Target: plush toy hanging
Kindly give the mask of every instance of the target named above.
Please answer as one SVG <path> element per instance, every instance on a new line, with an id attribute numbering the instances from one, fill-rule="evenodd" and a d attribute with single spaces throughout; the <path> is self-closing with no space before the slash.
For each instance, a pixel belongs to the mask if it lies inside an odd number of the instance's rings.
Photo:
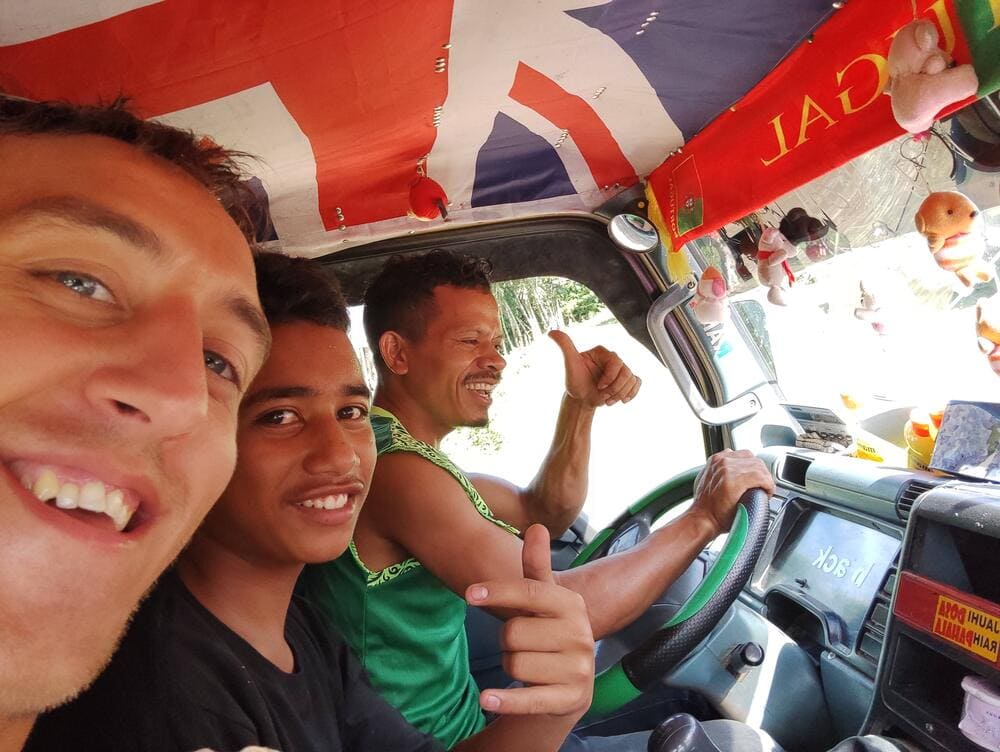
<path id="1" fill-rule="evenodd" d="M 963 194 L 951 191 L 943 191 L 930 194 L 922 203 L 915 216 L 916 229 L 926 238 L 929 249 L 938 265 L 946 271 L 955 273 L 963 284 L 968 287 L 980 282 L 987 282 L 993 278 L 993 270 L 983 260 L 982 255 L 985 249 L 985 237 L 983 232 L 981 215 L 977 207 Z"/>
<path id="2" fill-rule="evenodd" d="M 447 210 L 448 198 L 440 184 L 426 176 L 422 161 L 417 168 L 418 175 L 410 185 L 408 216 L 423 221 L 431 221 L 438 218 L 447 219 Z"/>
<path id="3" fill-rule="evenodd" d="M 854 311 L 854 315 L 857 319 L 868 322 L 876 333 L 884 336 L 886 333 L 886 328 L 885 319 L 880 305 L 874 291 L 861 280 L 860 283 L 860 305 Z"/>
<path id="4" fill-rule="evenodd" d="M 796 251 L 778 229 L 771 227 L 763 229 L 756 256 L 758 278 L 761 284 L 770 288 L 766 296 L 772 304 L 784 306 L 788 304 L 786 293 L 788 287 L 794 284 L 795 278 L 787 260 L 796 255 Z"/>
<path id="5" fill-rule="evenodd" d="M 972 66 L 967 64 L 954 66 L 951 56 L 938 46 L 939 34 L 934 23 L 925 19 L 917 19 L 900 29 L 893 39 L 888 55 L 889 82 L 885 90 L 891 97 L 894 118 L 903 129 L 911 133 L 921 133 L 929 129 L 937 116 L 946 106 L 974 95 L 980 83 Z"/>
<path id="6" fill-rule="evenodd" d="M 976 313 L 976 332 L 980 349 L 987 357 L 994 372 L 1000 377 L 1000 303 L 994 299 L 989 301 L 980 300 L 977 304 Z"/>
<path id="7" fill-rule="evenodd" d="M 704 325 L 726 322 L 728 316 L 727 286 L 723 276 L 717 267 L 710 266 L 704 272 L 696 287 L 692 307 L 696 318 Z"/>
<path id="8" fill-rule="evenodd" d="M 818 261 L 828 254 L 821 240 L 829 233 L 830 225 L 810 215 L 801 207 L 794 207 L 782 218 L 778 229 L 794 247 L 804 243 L 806 256 L 812 261 Z"/>

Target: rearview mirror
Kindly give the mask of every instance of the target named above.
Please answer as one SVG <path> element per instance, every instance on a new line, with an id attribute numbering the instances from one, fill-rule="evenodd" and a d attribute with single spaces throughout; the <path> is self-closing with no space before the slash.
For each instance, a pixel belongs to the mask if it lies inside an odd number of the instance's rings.
<path id="1" fill-rule="evenodd" d="M 635 253 L 648 253 L 659 247 L 659 235 L 654 225 L 643 217 L 633 214 L 624 213 L 613 216 L 608 225 L 608 233 L 615 244 L 623 250 Z"/>

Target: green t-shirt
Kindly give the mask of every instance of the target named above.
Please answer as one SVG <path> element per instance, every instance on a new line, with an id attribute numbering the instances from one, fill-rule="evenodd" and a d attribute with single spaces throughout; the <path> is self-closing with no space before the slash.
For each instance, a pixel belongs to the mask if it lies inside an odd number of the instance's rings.
<path id="1" fill-rule="evenodd" d="M 479 691 L 469 671 L 468 643 L 464 627 L 467 603 L 412 557 L 374 573 L 363 564 L 352 540 L 347 552 L 335 561 L 306 568 L 302 581 L 307 596 L 352 646 L 369 673 L 374 687 L 414 725 L 449 748 L 483 728 L 485 721 L 478 702 Z M 441 451 L 412 437 L 392 413 L 373 407 L 371 417 L 379 455 L 402 451 L 415 453 L 452 474 L 481 516 L 516 535 L 519 531 L 496 518 L 466 476 Z"/>

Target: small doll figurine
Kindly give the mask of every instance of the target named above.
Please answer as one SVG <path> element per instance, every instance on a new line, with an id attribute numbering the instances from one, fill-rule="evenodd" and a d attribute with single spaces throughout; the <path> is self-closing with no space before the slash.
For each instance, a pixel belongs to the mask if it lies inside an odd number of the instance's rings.
<path id="1" fill-rule="evenodd" d="M 726 321 L 728 312 L 727 289 L 725 281 L 720 271 L 715 266 L 710 266 L 704 272 L 696 287 L 694 298 L 693 309 L 696 318 L 703 324 L 722 323 Z"/>
<path id="2" fill-rule="evenodd" d="M 768 227 L 763 230 L 757 252 L 757 272 L 760 283 L 770 288 L 766 297 L 772 304 L 784 306 L 788 304 L 786 293 L 788 287 L 795 283 L 795 277 L 787 261 L 796 255 L 796 250 L 776 228 Z"/>

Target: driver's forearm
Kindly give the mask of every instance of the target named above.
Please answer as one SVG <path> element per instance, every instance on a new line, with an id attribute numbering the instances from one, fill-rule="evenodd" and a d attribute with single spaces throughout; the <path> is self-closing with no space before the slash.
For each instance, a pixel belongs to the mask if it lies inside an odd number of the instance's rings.
<path id="1" fill-rule="evenodd" d="M 693 511 L 689 512 L 656 531 L 631 549 L 593 562 L 577 568 L 556 573 L 556 583 L 580 593 L 586 602 L 594 638 L 599 639 L 622 628 L 637 619 L 688 566 L 714 537 L 715 529 L 711 521 Z"/>
<path id="2" fill-rule="evenodd" d="M 561 535 L 578 516 L 587 495 L 592 426 L 595 409 L 564 394 L 551 446 L 536 476 L 525 490 L 524 495 L 526 511 L 531 522 L 538 522 L 546 526 L 554 538 Z"/>
<path id="3" fill-rule="evenodd" d="M 464 740 L 452 748 L 453 752 L 492 752 L 532 750 L 556 752 L 562 745 L 578 719 L 577 716 L 567 717 L 540 715 L 514 715 L 502 717 L 491 723 L 482 731 Z"/>

